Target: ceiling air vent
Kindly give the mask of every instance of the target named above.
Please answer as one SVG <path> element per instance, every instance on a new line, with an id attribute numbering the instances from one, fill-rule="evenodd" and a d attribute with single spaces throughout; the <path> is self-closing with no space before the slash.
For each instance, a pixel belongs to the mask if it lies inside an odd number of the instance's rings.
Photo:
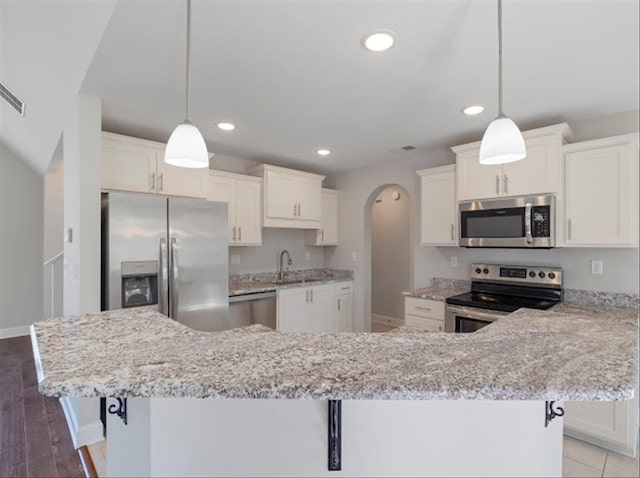
<path id="1" fill-rule="evenodd" d="M 23 102 L 14 94 L 2 83 L 0 81 L 0 96 L 16 110 L 20 115 L 24 116 L 25 112 L 25 106 Z"/>
<path id="2" fill-rule="evenodd" d="M 397 148 L 391 150 L 391 152 L 398 154 L 399 153 L 409 152 L 417 149 L 415 146 L 411 145 L 407 145 Z"/>

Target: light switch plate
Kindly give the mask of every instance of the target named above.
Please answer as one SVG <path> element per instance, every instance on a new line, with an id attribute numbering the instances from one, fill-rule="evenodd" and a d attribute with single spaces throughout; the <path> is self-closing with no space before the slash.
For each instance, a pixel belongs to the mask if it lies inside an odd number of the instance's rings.
<path id="1" fill-rule="evenodd" d="M 351 253 L 351 259 L 353 263 L 357 262 L 357 254 L 355 251 Z"/>
<path id="2" fill-rule="evenodd" d="M 603 274 L 603 261 L 601 260 L 592 260 L 591 263 L 591 273 L 600 275 Z"/>
<path id="3" fill-rule="evenodd" d="M 457 256 L 451 256 L 450 259 L 450 267 L 457 267 L 458 265 L 458 260 Z"/>
<path id="4" fill-rule="evenodd" d="M 232 255 L 231 256 L 231 264 L 236 265 L 240 264 L 241 260 L 240 259 L 240 255 L 234 255 L 236 254 Z"/>
<path id="5" fill-rule="evenodd" d="M 304 260 L 308 262 L 309 261 L 311 260 L 311 255 L 309 251 L 305 251 L 305 253 Z"/>

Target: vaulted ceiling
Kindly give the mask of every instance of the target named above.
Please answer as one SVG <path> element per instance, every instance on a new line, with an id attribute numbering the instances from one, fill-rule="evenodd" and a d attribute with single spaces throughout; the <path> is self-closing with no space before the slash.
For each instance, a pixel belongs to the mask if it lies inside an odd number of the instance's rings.
<path id="1" fill-rule="evenodd" d="M 403 157 L 392 150 L 409 144 L 424 149 L 478 139 L 496 112 L 497 82 L 497 30 L 495 1 L 292 1 L 193 1 L 192 118 L 204 135 L 211 152 L 324 172 L 335 172 Z M 504 3 L 505 112 L 524 127 L 609 114 L 638 108 L 639 26 L 638 1 L 508 1 Z M 62 66 L 65 71 L 86 70 L 81 92 L 102 97 L 104 129 L 164 141 L 184 116 L 185 1 L 119 1 L 110 17 L 98 1 L 66 6 L 94 18 L 94 22 L 63 29 L 35 25 L 29 31 L 33 58 L 47 57 L 47 68 L 57 71 L 67 52 L 54 48 L 62 35 L 78 50 L 76 63 Z M 33 113 L 61 87 L 59 76 L 53 84 L 43 68 L 22 95 Z M 363 35 L 382 28 L 396 32 L 396 44 L 387 52 L 371 53 L 360 45 Z M 46 165 L 44 151 L 22 145 L 37 133 L 49 137 L 50 131 L 29 129 L 28 133 L 20 132 L 14 141 L 35 164 Z M 22 64 L 13 57 L 25 53 L 22 45 L 3 42 L 1 80 L 10 81 L 7 67 Z M 463 107 L 472 104 L 486 105 L 486 112 L 474 118 L 460 114 Z M 228 134 L 215 128 L 218 121 L 231 121 L 238 127 Z M 15 127 L 13 120 L 3 122 L 2 137 L 6 142 Z M 98 17 L 109 20 L 103 35 L 98 35 Z M 323 159 L 314 153 L 322 146 L 333 152 Z M 17 93 L 27 79 L 16 75 Z M 93 46 L 96 53 L 88 65 L 86 57 Z M 64 84 L 76 88 L 77 75 Z M 103 13 L 87 14 L 93 7 Z"/>

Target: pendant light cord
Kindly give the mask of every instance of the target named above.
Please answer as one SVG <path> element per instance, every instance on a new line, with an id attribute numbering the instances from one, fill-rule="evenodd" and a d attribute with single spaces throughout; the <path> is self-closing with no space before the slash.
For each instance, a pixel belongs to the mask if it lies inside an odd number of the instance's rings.
<path id="1" fill-rule="evenodd" d="M 503 110 L 503 77 L 502 54 L 502 0 L 498 0 L 498 74 L 499 78 L 498 85 L 498 117 L 500 118 L 505 116 Z"/>
<path id="2" fill-rule="evenodd" d="M 191 75 L 191 0 L 187 0 L 187 27 L 186 50 L 186 121 L 189 121 L 190 117 L 190 97 Z"/>

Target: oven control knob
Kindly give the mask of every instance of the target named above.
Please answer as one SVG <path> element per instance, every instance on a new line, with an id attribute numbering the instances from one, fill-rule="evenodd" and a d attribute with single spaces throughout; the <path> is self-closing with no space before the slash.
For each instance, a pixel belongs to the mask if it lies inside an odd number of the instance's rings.
<path id="1" fill-rule="evenodd" d="M 556 276 L 554 272 L 549 272 L 548 274 L 548 278 L 554 280 Z"/>
<path id="2" fill-rule="evenodd" d="M 489 273 L 489 269 L 488 268 L 484 268 L 482 272 L 485 274 L 488 274 Z"/>
<path id="3" fill-rule="evenodd" d="M 542 271 L 541 270 L 538 274 L 538 275 L 542 280 L 545 276 L 545 273 Z"/>
<path id="4" fill-rule="evenodd" d="M 483 271 L 479 268 L 476 268 L 475 271 L 476 274 L 479 274 Z"/>
<path id="5" fill-rule="evenodd" d="M 530 270 L 529 275 L 531 278 L 535 278 L 536 274 L 535 271 L 531 271 Z"/>

